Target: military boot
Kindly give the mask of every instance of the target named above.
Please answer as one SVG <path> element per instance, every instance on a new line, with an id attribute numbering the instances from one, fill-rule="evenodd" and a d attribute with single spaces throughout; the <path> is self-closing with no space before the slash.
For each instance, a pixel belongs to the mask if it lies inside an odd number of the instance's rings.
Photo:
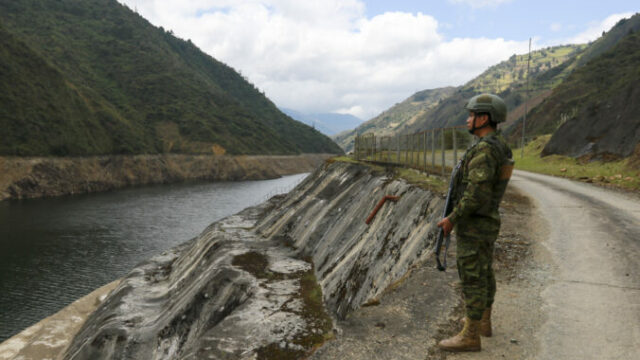
<path id="1" fill-rule="evenodd" d="M 454 337 L 440 341 L 438 347 L 443 350 L 456 352 L 471 351 L 481 351 L 481 342 L 479 332 L 480 324 L 480 320 L 473 320 L 469 318 L 466 318 L 464 327 L 462 331 Z"/>
<path id="2" fill-rule="evenodd" d="M 491 308 L 488 308 L 484 310 L 482 317 L 480 321 L 479 332 L 480 336 L 486 337 L 490 337 L 492 336 L 491 313 Z M 461 324 L 464 326 L 467 318 L 465 317 L 460 320 Z"/>
<path id="3" fill-rule="evenodd" d="M 492 335 L 491 314 L 492 308 L 490 307 L 484 310 L 482 317 L 480 321 L 480 327 L 479 331 L 481 336 L 487 337 L 491 337 Z"/>

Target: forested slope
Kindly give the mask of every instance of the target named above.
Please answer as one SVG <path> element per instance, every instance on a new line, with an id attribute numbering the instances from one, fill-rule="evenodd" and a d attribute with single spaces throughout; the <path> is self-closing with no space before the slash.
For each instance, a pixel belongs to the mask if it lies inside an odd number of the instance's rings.
<path id="1" fill-rule="evenodd" d="M 3 127 L 9 129 L 4 136 L 0 153 L 7 155 L 78 155 L 158 153 L 164 152 L 252 154 L 293 154 L 303 152 L 337 153 L 342 151 L 332 141 L 309 126 L 293 120 L 278 110 L 268 98 L 233 69 L 200 51 L 193 43 L 178 38 L 161 28 L 156 28 L 143 18 L 115 0 L 28 0 L 22 1 L 0 0 L 0 23 L 4 40 L 0 60 L 4 87 L 11 89 L 1 97 L 0 108 L 11 109 L 4 112 L 0 121 Z M 51 87 L 42 81 L 53 81 Z"/>

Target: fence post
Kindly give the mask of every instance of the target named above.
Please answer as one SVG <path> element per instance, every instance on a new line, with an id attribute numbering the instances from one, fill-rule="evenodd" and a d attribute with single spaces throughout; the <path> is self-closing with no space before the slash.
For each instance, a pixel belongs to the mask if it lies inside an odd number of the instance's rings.
<path id="1" fill-rule="evenodd" d="M 411 149 L 411 151 L 409 153 L 409 167 L 413 166 L 413 142 L 414 138 L 412 133 L 410 136 L 409 134 L 409 149 Z"/>
<path id="2" fill-rule="evenodd" d="M 398 134 L 396 135 L 397 145 L 397 154 L 395 163 L 398 164 L 400 163 L 400 135 Z"/>
<path id="3" fill-rule="evenodd" d="M 354 139 L 353 156 L 355 160 L 358 160 L 357 153 L 357 145 L 358 137 L 356 133 L 356 137 L 355 135 Z"/>
<path id="4" fill-rule="evenodd" d="M 445 176 L 445 148 L 445 132 L 444 134 L 445 129 L 443 128 L 442 127 L 441 134 L 441 140 L 442 158 L 442 175 Z"/>
<path id="5" fill-rule="evenodd" d="M 423 167 L 426 173 L 427 167 L 427 162 L 426 158 L 427 150 L 427 135 L 426 130 L 423 134 Z"/>
<path id="6" fill-rule="evenodd" d="M 434 169 L 435 172 L 435 151 L 436 147 L 435 134 L 436 130 L 434 128 L 432 131 L 432 166 Z"/>
<path id="7" fill-rule="evenodd" d="M 452 135 L 453 151 L 454 160 L 452 166 L 452 167 L 456 165 L 454 164 L 457 164 L 457 139 L 456 132 L 457 134 L 457 129 L 454 128 L 453 131 Z"/>
<path id="8" fill-rule="evenodd" d="M 374 155 L 373 160 L 376 161 L 377 161 L 379 156 L 378 139 L 377 137 L 374 137 Z"/>
<path id="9" fill-rule="evenodd" d="M 411 168 L 414 164 L 415 150 L 415 136 L 416 135 L 412 134 L 410 136 L 411 151 L 410 160 L 410 166 Z"/>
<path id="10" fill-rule="evenodd" d="M 414 135 L 415 143 L 415 165 L 418 170 L 420 167 L 420 135 L 421 134 L 417 133 Z"/>
<path id="11" fill-rule="evenodd" d="M 408 162 L 408 135 L 405 135 L 404 138 L 404 147 L 405 153 L 404 155 L 405 159 L 404 164 L 407 164 Z"/>

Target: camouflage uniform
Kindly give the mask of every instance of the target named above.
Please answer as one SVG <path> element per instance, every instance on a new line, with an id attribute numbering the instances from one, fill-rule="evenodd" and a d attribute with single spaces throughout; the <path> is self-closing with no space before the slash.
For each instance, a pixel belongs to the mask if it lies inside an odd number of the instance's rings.
<path id="1" fill-rule="evenodd" d="M 513 166 L 511 150 L 499 132 L 492 132 L 476 141 L 463 157 L 461 183 L 456 187 L 462 191 L 456 196 L 458 201 L 448 219 L 454 224 L 457 240 L 457 266 L 465 301 L 467 316 L 475 321 L 481 319 L 484 309 L 492 306 L 496 289 L 496 283 L 492 266 L 494 246 L 500 226 L 499 204 L 505 191 Z"/>

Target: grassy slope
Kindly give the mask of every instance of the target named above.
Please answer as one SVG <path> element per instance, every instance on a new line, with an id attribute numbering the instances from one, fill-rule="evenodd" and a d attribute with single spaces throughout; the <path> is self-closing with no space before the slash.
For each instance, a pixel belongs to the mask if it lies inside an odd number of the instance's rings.
<path id="1" fill-rule="evenodd" d="M 538 137 L 525 146 L 524 157 L 521 157 L 521 149 L 514 149 L 514 155 L 515 165 L 517 169 L 574 179 L 606 186 L 621 188 L 629 190 L 640 191 L 640 168 L 633 164 L 631 158 L 622 160 L 605 162 L 599 161 L 583 162 L 570 157 L 558 155 L 554 155 L 543 157 L 539 156 L 552 135 L 544 135 Z"/>
<path id="2" fill-rule="evenodd" d="M 420 187 L 426 190 L 437 192 L 442 194 L 446 193 L 448 186 L 448 179 L 433 174 L 429 174 L 413 169 L 401 167 L 396 167 L 384 168 L 383 166 L 374 164 L 367 162 L 354 160 L 353 158 L 346 156 L 339 156 L 327 160 L 328 164 L 335 161 L 354 164 L 358 164 L 370 167 L 376 172 L 381 173 L 385 173 L 393 178 L 400 178 L 412 184 Z"/>
<path id="3" fill-rule="evenodd" d="M 554 133 L 543 154 L 563 154 L 573 156 L 593 155 L 615 157 L 629 157 L 640 140 L 638 116 L 640 105 L 636 100 L 640 93 L 640 35 L 633 33 L 621 39 L 616 46 L 572 73 L 568 79 L 554 90 L 553 95 L 532 112 L 528 126 L 532 133 L 537 134 Z M 563 119 L 559 114 L 567 114 Z"/>
<path id="4" fill-rule="evenodd" d="M 22 1 L 0 0 L 0 20 L 6 29 L 60 73 L 66 82 L 88 98 L 90 109 L 98 120 L 87 127 L 92 138 L 101 138 L 108 134 L 109 138 L 96 147 L 78 146 L 83 141 L 77 134 L 67 133 L 65 127 L 49 120 L 49 112 L 30 108 L 38 114 L 29 120 L 41 131 L 29 133 L 33 142 L 45 142 L 47 133 L 65 132 L 67 154 L 77 155 L 111 153 L 147 153 L 162 152 L 211 153 L 215 149 L 233 154 L 256 153 L 340 152 L 339 147 L 309 126 L 294 121 L 282 113 L 257 89 L 231 68 L 203 53 L 189 41 L 184 41 L 163 30 L 154 27 L 141 17 L 115 1 L 28 0 Z M 21 148 L 20 152 L 3 152 L 7 154 L 30 155 L 46 155 L 55 153 L 51 147 L 44 150 L 25 145 L 22 138 L 6 138 L 10 149 Z M 56 106 L 30 94 L 13 93 L 13 98 L 4 99 L 7 103 L 18 102 L 17 98 L 44 103 L 39 107 Z M 76 123 L 87 122 L 80 115 L 67 119 Z"/>
<path id="5" fill-rule="evenodd" d="M 578 71 L 591 61 L 596 59 L 616 46 L 628 33 L 640 31 L 640 14 L 636 14 L 630 18 L 621 20 L 612 29 L 579 53 L 574 58 L 558 67 L 539 76 L 540 81 L 551 82 L 551 78 L 558 77 L 570 83 L 575 83 L 577 78 L 569 75 L 575 72 L 579 72 L 578 78 L 586 77 L 589 72 L 601 71 L 592 67 L 582 71 Z M 560 114 L 567 114 L 571 117 L 575 116 L 578 109 L 575 100 L 579 97 L 579 93 L 584 93 L 580 88 L 573 85 L 568 86 L 573 88 L 568 92 L 562 89 L 569 88 L 566 84 L 557 89 L 540 107 L 530 108 L 531 112 L 527 122 L 527 136 L 533 136 L 553 133 L 561 125 Z M 517 122 L 509 131 L 511 141 L 520 138 L 522 122 Z M 601 87 L 607 84 L 596 82 L 588 85 L 598 93 Z M 565 92 L 567 97 L 563 100 L 557 99 L 558 92 Z M 554 109 L 550 109 L 550 104 L 554 104 Z M 615 77 L 616 74 L 609 74 Z M 547 115 L 542 115 L 543 111 Z M 570 94 L 577 91 L 578 93 Z"/>
<path id="6" fill-rule="evenodd" d="M 352 150 L 355 134 L 362 134 L 368 132 L 373 132 L 377 135 L 391 135 L 412 124 L 422 113 L 435 106 L 443 99 L 447 98 L 455 91 L 454 87 L 441 88 L 421 91 L 414 94 L 400 103 L 395 104 L 394 106 L 375 117 L 357 127 L 356 129 L 342 132 L 332 138 L 346 151 Z"/>
<path id="7" fill-rule="evenodd" d="M 483 92 L 501 93 L 507 103 L 510 110 L 523 104 L 524 98 L 522 92 L 526 79 L 527 55 L 513 55 L 510 59 L 493 66 L 463 86 L 458 88 L 451 87 L 432 90 L 425 90 L 417 93 L 362 125 L 353 131 L 343 132 L 334 137 L 344 150 L 351 150 L 355 133 L 360 134 L 373 131 L 377 135 L 389 135 L 397 133 L 411 133 L 426 129 L 458 125 L 463 124 L 467 116 L 464 106 L 470 97 Z M 554 47 L 532 52 L 531 63 L 531 77 L 535 79 L 539 75 L 563 64 L 585 48 L 585 45 L 568 45 Z M 546 80 L 532 86 L 532 94 L 543 93 L 546 88 L 560 82 L 559 77 L 552 77 L 551 81 Z M 414 99 L 423 97 L 427 100 L 420 103 Z M 515 122 L 511 118 L 508 124 Z"/>
<path id="8" fill-rule="evenodd" d="M 526 69 L 528 55 L 513 55 L 511 58 L 491 67 L 477 77 L 468 82 L 449 97 L 445 99 L 437 106 L 426 112 L 411 126 L 407 128 L 406 132 L 414 132 L 424 129 L 460 125 L 464 123 L 467 115 L 464 106 L 470 97 L 485 92 L 496 93 L 503 97 L 510 111 L 524 105 L 525 98 L 524 93 L 527 75 Z M 563 74 L 558 73 L 548 79 L 537 80 L 543 75 L 561 66 L 572 59 L 584 49 L 586 45 L 567 45 L 548 48 L 532 52 L 530 70 L 531 94 L 533 98 L 541 97 L 549 88 L 558 84 Z M 503 128 L 507 128 L 516 121 L 511 115 Z"/>
<path id="9" fill-rule="evenodd" d="M 0 142 L 0 153 L 21 155 L 50 153 L 56 155 L 63 155 L 68 153 L 99 152 L 118 146 L 107 132 L 118 131 L 120 127 L 126 128 L 127 124 L 114 116 L 114 111 L 95 100 L 91 93 L 83 92 L 67 81 L 63 75 L 22 42 L 17 39 L 0 25 L 0 67 L 1 71 L 0 92 L 0 126 L 3 130 L 2 142 Z M 114 117 L 112 127 L 101 126 L 100 115 Z M 135 131 L 128 131 L 130 135 Z"/>

